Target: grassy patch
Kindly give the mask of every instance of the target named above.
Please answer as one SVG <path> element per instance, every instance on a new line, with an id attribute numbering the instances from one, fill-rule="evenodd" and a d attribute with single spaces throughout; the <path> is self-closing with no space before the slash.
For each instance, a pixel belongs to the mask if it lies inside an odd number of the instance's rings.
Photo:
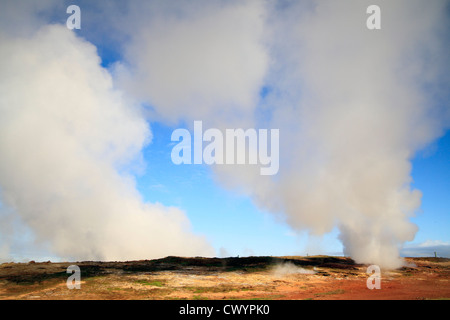
<path id="1" fill-rule="evenodd" d="M 165 300 L 187 300 L 189 299 L 185 297 L 181 297 L 171 296 L 170 297 L 166 297 Z"/>
<path id="2" fill-rule="evenodd" d="M 129 291 L 133 289 L 129 288 L 115 287 L 114 287 L 108 287 L 107 290 L 110 291 Z"/>
<path id="3" fill-rule="evenodd" d="M 325 296 L 330 295 L 341 294 L 345 292 L 345 290 L 341 289 L 336 290 L 327 292 L 320 293 L 316 293 L 315 296 Z"/>
<path id="4" fill-rule="evenodd" d="M 98 276 L 93 276 L 85 278 L 81 277 L 82 282 L 83 281 L 86 281 L 87 283 L 100 282 L 107 280 L 109 278 L 105 275 L 96 275 Z"/>
<path id="5" fill-rule="evenodd" d="M 249 299 L 252 300 L 271 300 L 280 299 L 286 297 L 283 295 L 268 295 L 266 296 L 260 297 L 256 297 Z"/>
<path id="6" fill-rule="evenodd" d="M 413 273 L 407 272 L 409 273 L 404 273 L 403 276 L 408 277 L 413 276 Z"/>
<path id="7" fill-rule="evenodd" d="M 184 289 L 191 291 L 194 293 L 223 293 L 232 292 L 249 291 L 253 289 L 246 287 L 242 288 L 238 288 L 229 286 L 213 286 L 209 287 L 184 287 Z"/>
<path id="8" fill-rule="evenodd" d="M 54 279 L 40 282 L 31 282 L 33 283 L 21 282 L 14 284 L 9 283 L 6 285 L 2 286 L 4 290 L 4 294 L 0 295 L 0 296 L 12 296 L 31 293 L 35 291 L 39 291 L 54 287 L 60 284 L 60 281 Z"/>
<path id="9" fill-rule="evenodd" d="M 151 281 L 147 280 L 136 280 L 135 283 L 143 285 L 154 286 L 159 287 L 163 287 L 165 286 L 165 282 L 160 280 L 155 280 Z"/>

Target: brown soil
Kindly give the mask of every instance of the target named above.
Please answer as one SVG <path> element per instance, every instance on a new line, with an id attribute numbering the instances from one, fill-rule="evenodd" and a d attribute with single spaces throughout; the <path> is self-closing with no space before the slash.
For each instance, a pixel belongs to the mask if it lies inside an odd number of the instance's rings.
<path id="1" fill-rule="evenodd" d="M 227 299 L 282 299 L 286 300 L 309 299 L 319 300 L 328 299 L 338 300 L 345 299 L 450 299 L 450 259 L 438 258 L 406 258 L 407 264 L 415 266 L 381 272 L 381 288 L 370 290 L 365 286 L 368 277 L 366 265 L 355 264 L 353 260 L 343 257 L 314 256 L 312 257 L 273 257 L 219 258 L 190 258 L 170 257 L 154 260 L 118 262 L 34 263 L 5 263 L 0 265 L 0 299 L 49 299 L 53 300 L 84 299 L 152 299 L 156 300 L 187 299 L 191 300 L 212 299 L 216 300 Z M 66 281 L 70 274 L 66 273 L 67 267 L 74 264 L 81 268 L 81 289 L 67 289 Z M 291 265 L 291 272 L 279 273 L 276 267 L 287 264 Z M 297 267 L 315 274 L 292 273 L 292 269 Z"/>

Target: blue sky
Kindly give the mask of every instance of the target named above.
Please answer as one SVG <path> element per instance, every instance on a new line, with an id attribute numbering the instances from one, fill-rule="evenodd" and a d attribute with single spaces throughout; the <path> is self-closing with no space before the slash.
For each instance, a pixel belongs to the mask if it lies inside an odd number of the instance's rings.
<path id="1" fill-rule="evenodd" d="M 220 255 L 220 248 L 231 255 L 257 255 L 270 254 L 270 252 L 293 252 L 297 250 L 294 238 L 288 228 L 271 215 L 256 208 L 249 199 L 230 190 L 221 189 L 215 181 L 211 168 L 205 165 L 173 165 L 170 154 L 173 146 L 170 139 L 173 128 L 156 123 L 152 123 L 152 129 L 154 136 L 153 142 L 144 150 L 145 159 L 147 164 L 146 174 L 138 178 L 138 188 L 146 201 L 155 202 L 160 202 L 167 206 L 176 206 L 182 208 L 187 214 L 190 220 L 194 231 L 206 235 Z"/>
<path id="2" fill-rule="evenodd" d="M 412 173 L 413 181 L 412 186 L 423 192 L 421 209 L 412 220 L 415 223 L 419 226 L 419 230 L 416 236 L 415 242 L 424 242 L 428 240 L 440 240 L 444 242 L 450 242 L 450 221 L 449 217 L 450 213 L 450 133 L 449 131 L 437 141 L 421 152 L 419 152 L 412 162 L 413 168 Z"/>

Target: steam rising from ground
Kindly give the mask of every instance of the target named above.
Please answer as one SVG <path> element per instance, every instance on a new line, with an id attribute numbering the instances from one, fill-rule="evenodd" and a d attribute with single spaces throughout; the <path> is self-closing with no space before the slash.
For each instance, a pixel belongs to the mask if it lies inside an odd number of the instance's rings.
<path id="1" fill-rule="evenodd" d="M 448 2 L 436 0 L 431 4 L 420 0 L 378 1 L 382 9 L 382 30 L 369 31 L 366 27 L 368 1 L 216 1 L 165 2 L 151 1 L 111 2 L 101 10 L 108 28 L 88 28 L 87 39 L 108 39 L 119 46 L 124 59 L 113 67 L 114 82 L 130 96 L 148 107 L 152 117 L 169 122 L 202 120 L 205 127 L 232 128 L 253 126 L 280 129 L 280 173 L 275 177 L 262 177 L 255 166 L 217 166 L 213 168 L 222 185 L 241 190 L 263 208 L 281 214 L 291 227 L 320 235 L 338 226 L 345 253 L 360 263 L 375 263 L 387 268 L 400 267 L 399 250 L 404 242 L 412 240 L 418 228 L 408 220 L 420 206 L 421 191 L 411 189 L 411 159 L 417 151 L 441 135 L 449 121 L 448 106 L 442 103 L 448 91 L 448 43 L 441 41 L 446 34 Z M 142 203 L 125 166 L 139 157 L 140 151 L 151 138 L 143 115 L 113 88 L 111 76 L 99 67 L 93 46 L 57 27 L 50 27 L 30 38 L 20 40 L 3 37 L 1 47 L 0 189 L 2 203 L 12 210 L 59 254 L 80 257 L 114 258 L 137 257 L 144 252 L 159 255 L 210 252 L 206 243 L 183 228 L 186 220 L 180 210 Z M 85 9 L 99 4 L 80 3 Z M 149 250 L 148 242 L 159 244 Z"/>
<path id="2" fill-rule="evenodd" d="M 437 65 L 448 70 L 445 49 L 436 35 L 444 33 L 446 3 L 438 2 L 430 7 L 422 1 L 403 1 L 383 2 L 383 30 L 372 32 L 363 27 L 361 14 L 370 3 L 362 1 L 318 1 L 313 4 L 308 2 L 281 9 L 271 23 L 275 36 L 272 46 L 273 63 L 267 78 L 269 90 L 262 109 L 270 113 L 269 127 L 280 128 L 280 175 L 275 179 L 256 178 L 252 171 L 248 171 L 223 167 L 217 170 L 223 181 L 230 186 L 242 186 L 263 207 L 275 212 L 284 212 L 286 221 L 295 229 L 308 231 L 318 235 L 330 232 L 337 225 L 345 253 L 360 263 L 377 263 L 383 268 L 395 268 L 400 266 L 399 249 L 404 242 L 413 240 L 417 227 L 408 220 L 420 206 L 421 192 L 410 188 L 411 159 L 416 151 L 440 135 L 444 124 L 436 115 L 448 115 L 448 107 L 434 102 L 439 92 L 433 91 L 439 83 L 448 85 L 448 77 L 439 71 Z M 413 22 L 418 16 L 421 22 Z"/>
<path id="3" fill-rule="evenodd" d="M 298 229 L 306 228 L 317 234 L 328 232 L 337 224 L 345 252 L 358 262 L 376 263 L 385 268 L 399 267 L 398 250 L 403 242 L 412 240 L 417 229 L 408 219 L 420 205 L 420 191 L 410 189 L 410 161 L 417 149 L 440 135 L 442 127 L 432 113 L 437 111 L 424 87 L 440 77 L 435 64 L 445 65 L 445 52 L 435 35 L 440 26 L 436 21 L 445 21 L 445 17 L 439 18 L 445 7 L 443 2 L 431 7 L 420 1 L 404 1 L 383 2 L 383 27 L 379 32 L 371 32 L 361 26 L 361 13 L 370 3 L 362 1 L 320 1 L 312 10 L 286 12 L 286 19 L 277 26 L 281 30 L 296 29 L 291 38 L 281 40 L 279 55 L 291 55 L 293 50 L 283 51 L 286 44 L 296 49 L 297 55 L 288 56 L 275 70 L 278 76 L 285 80 L 280 87 L 276 78 L 273 85 L 279 90 L 270 102 L 274 105 L 272 126 L 289 129 L 283 131 L 284 161 L 279 165 L 283 170 L 278 180 L 267 182 L 267 189 L 257 194 L 261 204 L 286 213 L 289 224 Z M 304 18 L 295 24 L 295 17 L 303 14 Z M 413 23 L 414 17 L 420 17 L 420 23 Z"/>
<path id="4" fill-rule="evenodd" d="M 299 267 L 294 264 L 290 262 L 285 263 L 281 264 L 275 266 L 273 270 L 274 274 L 277 276 L 282 276 L 296 274 L 313 274 L 317 273 L 313 270 L 310 270 Z"/>
<path id="5" fill-rule="evenodd" d="M 317 1 L 260 3 L 252 1 L 218 5 L 203 12 L 208 18 L 183 8 L 176 12 L 184 18 L 163 30 L 169 37 L 142 37 L 142 28 L 135 38 L 139 50 L 127 51 L 131 68 L 148 69 L 149 79 L 184 79 L 189 75 L 189 85 L 172 85 L 170 80 L 163 82 L 164 89 L 153 95 L 152 81 L 126 82 L 129 86 L 148 94 L 140 97 L 151 104 L 164 117 L 192 120 L 197 118 L 220 127 L 235 127 L 243 123 L 280 129 L 280 174 L 274 179 L 259 176 L 257 169 L 246 166 L 218 166 L 214 169 L 223 185 L 241 190 L 251 196 L 260 206 L 273 212 L 282 212 L 286 221 L 296 230 L 307 230 L 318 235 L 329 232 L 337 226 L 347 255 L 362 263 L 376 263 L 389 269 L 400 266 L 399 250 L 402 244 L 413 239 L 418 228 L 408 220 L 420 206 L 421 192 L 410 188 L 411 159 L 418 150 L 441 134 L 445 121 L 441 121 L 446 111 L 435 104 L 437 84 L 445 82 L 439 69 L 447 66 L 445 48 L 438 37 L 445 34 L 445 1 L 434 2 L 432 7 L 423 1 L 382 1 L 382 30 L 370 31 L 366 28 L 366 9 L 371 3 L 367 1 Z M 262 83 L 266 84 L 264 98 L 258 103 L 249 98 Z M 254 27 L 242 29 L 242 34 L 235 34 L 234 26 L 242 24 L 242 16 Z M 235 22 L 227 34 L 222 28 L 222 18 Z M 232 79 L 239 78 L 239 89 L 224 84 L 223 79 Z M 180 96 L 172 94 L 181 90 L 188 99 L 184 110 Z M 171 52 L 182 64 L 172 64 L 167 52 Z M 223 114 L 236 114 L 238 110 L 244 110 L 237 119 Z M 247 52 L 252 57 L 246 64 L 241 61 Z M 212 74 L 207 72 L 209 65 L 217 67 Z M 215 51 L 223 45 L 231 49 Z M 256 70 L 266 70 L 263 78 Z M 206 100 L 209 110 L 204 112 L 203 106 Z M 151 67 L 162 61 L 164 67 Z M 210 31 L 219 36 L 211 40 Z M 210 40 L 204 43 L 196 40 L 205 38 Z M 188 29 L 183 25 L 190 20 Z"/>

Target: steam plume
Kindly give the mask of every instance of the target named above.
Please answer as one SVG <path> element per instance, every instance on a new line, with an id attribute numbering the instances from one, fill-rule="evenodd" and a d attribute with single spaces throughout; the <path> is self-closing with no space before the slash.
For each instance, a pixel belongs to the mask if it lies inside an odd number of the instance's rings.
<path id="1" fill-rule="evenodd" d="M 307 230 L 320 236 L 338 226 L 346 254 L 363 263 L 377 263 L 383 267 L 394 268 L 402 265 L 398 252 L 403 243 L 413 239 L 418 228 L 408 220 L 420 205 L 421 191 L 411 189 L 411 159 L 418 150 L 442 134 L 445 124 L 444 115 L 447 111 L 439 108 L 434 100 L 439 92 L 433 90 L 446 83 L 440 72 L 446 65 L 446 50 L 439 36 L 444 34 L 446 1 L 437 1 L 430 5 L 422 1 L 381 1 L 382 15 L 382 29 L 373 31 L 366 29 L 366 9 L 372 2 L 349 1 L 258 2 L 211 2 L 207 9 L 193 12 L 179 5 L 175 14 L 182 19 L 169 19 L 162 31 L 154 28 L 146 34 L 145 28 L 135 32 L 134 45 L 127 55 L 131 67 L 125 83 L 164 118 L 174 121 L 199 119 L 219 127 L 235 127 L 243 123 L 280 129 L 280 174 L 275 178 L 261 177 L 252 166 L 218 166 L 214 169 L 223 185 L 239 189 L 251 196 L 258 205 L 273 212 L 282 212 L 290 226 L 298 230 Z M 260 102 L 256 88 L 260 88 L 265 83 L 265 92 Z M 236 33 L 234 27 L 246 23 L 252 26 Z M 222 82 L 236 77 L 238 87 Z M 223 30 L 223 19 L 231 23 L 230 29 Z M 133 81 L 133 69 L 140 69 Z M 238 119 L 222 115 L 238 114 Z M 155 86 L 155 79 L 164 80 Z"/>
<path id="2" fill-rule="evenodd" d="M 0 97 L 0 186 L 3 218 L 15 216 L 8 226 L 6 220 L 2 218 L 2 229 L 7 229 L 18 223 L 23 223 L 31 229 L 38 243 L 48 245 L 51 252 L 61 257 L 80 259 L 120 260 L 161 257 L 169 254 L 186 255 L 208 255 L 213 253 L 205 240 L 190 233 L 188 220 L 180 210 L 143 202 L 135 187 L 130 168 L 139 164 L 140 152 L 144 145 L 150 141 L 151 133 L 138 108 L 130 104 L 121 93 L 113 88 L 112 80 L 108 72 L 99 66 L 100 60 L 93 45 L 78 38 L 64 26 L 47 26 L 30 36 L 10 38 L 2 33 L 0 40 Z M 8 237 L 2 232 L 4 247 L 13 236 Z"/>

